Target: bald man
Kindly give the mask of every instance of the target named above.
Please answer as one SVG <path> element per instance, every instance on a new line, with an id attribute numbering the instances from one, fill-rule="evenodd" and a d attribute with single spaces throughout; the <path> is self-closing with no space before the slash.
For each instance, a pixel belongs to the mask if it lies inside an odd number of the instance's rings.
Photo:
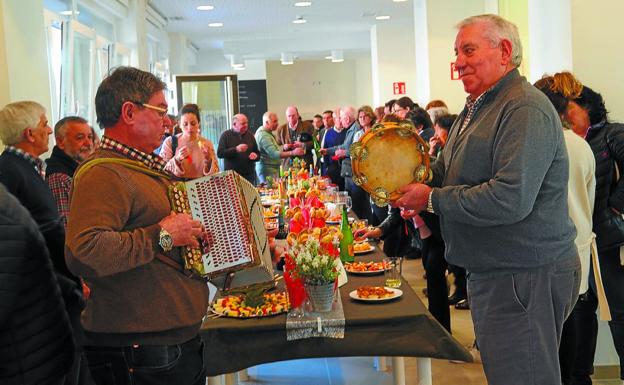
<path id="1" fill-rule="evenodd" d="M 314 127 L 308 122 L 301 121 L 297 106 L 289 106 L 286 110 L 286 118 L 287 122 L 279 127 L 277 131 L 277 141 L 284 151 L 288 151 L 298 147 L 303 148 L 305 152 L 303 158 L 308 166 L 313 163 L 312 153 L 313 146 L 312 137 L 314 134 Z M 286 157 L 283 161 L 285 167 L 287 164 L 288 160 Z"/>
<path id="2" fill-rule="evenodd" d="M 224 159 L 224 170 L 234 170 L 253 184 L 256 184 L 255 162 L 259 160 L 260 156 L 257 144 L 253 134 L 248 131 L 248 118 L 243 114 L 236 114 L 233 118 L 232 129 L 226 131 L 220 136 L 217 152 L 218 157 Z"/>
<path id="3" fill-rule="evenodd" d="M 270 176 L 275 177 L 279 176 L 280 159 L 286 159 L 292 156 L 302 156 L 304 153 L 304 149 L 299 147 L 286 151 L 279 146 L 273 133 L 278 127 L 278 120 L 277 115 L 273 112 L 268 111 L 263 114 L 263 125 L 256 130 L 255 137 L 260 153 L 260 160 L 256 165 L 256 171 L 260 183 L 266 182 L 266 177 Z"/>

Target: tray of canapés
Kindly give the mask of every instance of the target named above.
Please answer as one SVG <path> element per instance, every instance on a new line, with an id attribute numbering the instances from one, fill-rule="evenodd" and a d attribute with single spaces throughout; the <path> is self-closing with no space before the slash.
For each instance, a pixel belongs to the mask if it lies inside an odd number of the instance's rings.
<path id="1" fill-rule="evenodd" d="M 254 318 L 272 316 L 289 311 L 289 304 L 286 292 L 277 292 L 275 293 L 264 293 L 264 303 L 257 306 L 250 306 L 246 303 L 244 295 L 230 295 L 216 299 L 214 303 L 211 305 L 210 310 L 214 315 L 235 318 Z"/>
<path id="2" fill-rule="evenodd" d="M 345 270 L 349 273 L 357 275 L 370 275 L 381 274 L 390 267 L 383 262 L 376 262 L 370 261 L 368 262 L 348 262 L 344 264 Z"/>

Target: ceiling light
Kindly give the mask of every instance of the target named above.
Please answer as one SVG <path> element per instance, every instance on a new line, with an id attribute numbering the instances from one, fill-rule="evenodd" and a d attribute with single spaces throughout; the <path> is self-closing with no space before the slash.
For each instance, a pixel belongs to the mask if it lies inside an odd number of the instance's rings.
<path id="1" fill-rule="evenodd" d="M 281 64 L 284 65 L 292 65 L 294 62 L 294 58 L 292 53 L 288 53 L 284 52 L 285 53 L 281 53 Z"/>
<path id="2" fill-rule="evenodd" d="M 395 2 L 405 2 L 409 0 L 407 0 L 392 0 Z"/>
<path id="3" fill-rule="evenodd" d="M 219 22 L 215 22 L 213 23 L 209 23 L 208 26 L 211 27 L 222 27 L 223 25 L 223 23 Z"/>
<path id="4" fill-rule="evenodd" d="M 196 9 L 202 11 L 209 11 L 214 9 L 214 6 L 210 5 L 199 5 L 201 6 L 197 6 Z"/>
<path id="5" fill-rule="evenodd" d="M 335 63 L 343 62 L 344 61 L 343 52 L 342 50 L 332 50 L 331 61 Z"/>
<path id="6" fill-rule="evenodd" d="M 312 4 L 311 2 L 307 1 L 299 1 L 301 2 L 296 2 L 294 5 L 297 7 L 304 7 L 311 6 Z"/>
<path id="7" fill-rule="evenodd" d="M 331 56 L 327 56 L 324 58 L 330 60 L 334 58 L 330 55 Z"/>
<path id="8" fill-rule="evenodd" d="M 66 16 L 70 16 L 76 14 L 74 15 L 78 15 L 81 13 L 78 11 L 77 10 L 74 14 L 74 12 L 70 10 L 66 10 L 68 11 L 61 11 L 60 14 Z"/>
<path id="9" fill-rule="evenodd" d="M 293 19 L 292 23 L 299 24 L 303 24 L 307 22 L 308 21 L 303 18 L 303 17 L 300 16 L 298 17 L 294 20 Z"/>
<path id="10" fill-rule="evenodd" d="M 246 70 L 246 67 L 243 65 L 239 65 L 241 66 L 234 66 L 233 69 L 236 70 Z"/>
<path id="11" fill-rule="evenodd" d="M 376 20 L 389 20 L 390 18 L 390 16 L 386 15 L 379 15 L 381 16 L 376 16 Z"/>

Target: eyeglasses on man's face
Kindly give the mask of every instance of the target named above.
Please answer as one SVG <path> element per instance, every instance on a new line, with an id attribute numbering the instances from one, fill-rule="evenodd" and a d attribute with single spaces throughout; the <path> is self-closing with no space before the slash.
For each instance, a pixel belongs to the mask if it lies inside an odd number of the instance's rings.
<path id="1" fill-rule="evenodd" d="M 160 118 L 164 118 L 167 114 L 168 111 L 167 108 L 160 107 L 145 103 L 134 101 L 130 102 L 134 104 L 145 108 L 153 110 L 157 112 Z"/>

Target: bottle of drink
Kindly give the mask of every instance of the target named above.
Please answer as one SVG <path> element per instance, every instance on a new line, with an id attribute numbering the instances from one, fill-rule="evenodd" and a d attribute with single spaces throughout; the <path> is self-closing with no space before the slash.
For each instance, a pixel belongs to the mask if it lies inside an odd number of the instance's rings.
<path id="1" fill-rule="evenodd" d="M 354 251 L 353 247 L 354 239 L 352 231 L 348 222 L 346 206 L 344 204 L 342 210 L 342 215 L 341 228 L 342 238 L 340 242 L 340 258 L 343 263 L 348 262 L 352 262 L 355 260 L 354 255 Z"/>
<path id="2" fill-rule="evenodd" d="M 278 216 L 278 232 L 275 238 L 278 239 L 286 239 L 288 234 L 287 225 L 285 219 L 285 212 L 287 204 L 287 198 L 281 183 L 279 184 L 280 206 Z"/>

